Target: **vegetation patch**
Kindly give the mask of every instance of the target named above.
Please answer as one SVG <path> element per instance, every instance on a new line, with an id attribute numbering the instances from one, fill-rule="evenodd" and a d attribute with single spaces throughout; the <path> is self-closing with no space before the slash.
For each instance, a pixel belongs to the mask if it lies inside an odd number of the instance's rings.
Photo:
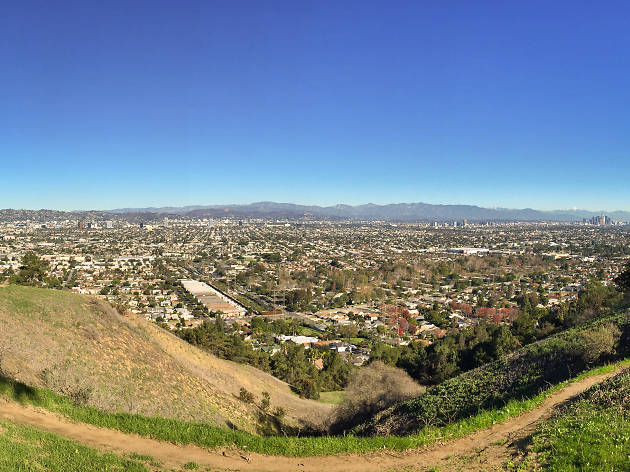
<path id="1" fill-rule="evenodd" d="M 323 403 L 335 404 L 336 405 L 340 404 L 344 401 L 345 397 L 345 391 L 331 391 L 329 392 L 321 392 L 320 395 L 319 401 Z"/>
<path id="2" fill-rule="evenodd" d="M 561 410 L 558 415 L 541 424 L 533 439 L 532 450 L 538 454 L 536 460 L 546 469 L 554 471 L 564 471 L 600 470 L 619 471 L 630 470 L 630 368 L 591 388 L 579 397 L 577 401 Z"/>
<path id="3" fill-rule="evenodd" d="M 25 471 L 80 472 L 111 470 L 122 470 L 134 472 L 149 471 L 142 461 L 147 460 L 151 463 L 151 458 L 132 457 L 124 458 L 111 453 L 101 453 L 96 450 L 63 438 L 55 434 L 38 430 L 32 427 L 18 425 L 7 422 L 0 422 L 1 431 L 0 436 L 0 470 Z"/>
<path id="4" fill-rule="evenodd" d="M 602 318 L 577 328 L 571 329 L 527 346 L 507 356 L 430 388 L 423 396 L 400 404 L 379 414 L 373 420 L 357 429 L 360 434 L 375 435 L 395 434 L 399 435 L 410 434 L 430 426 L 444 426 L 475 414 L 481 409 L 491 410 L 504 407 L 515 399 L 530 398 L 549 386 L 568 379 L 594 366 L 625 357 L 630 353 L 630 318 L 626 313 Z"/>
<path id="5" fill-rule="evenodd" d="M 249 343 L 245 343 L 241 336 L 231 332 L 219 314 L 213 322 L 206 321 L 194 328 L 176 331 L 178 336 L 194 346 L 207 351 L 220 358 L 250 365 L 288 383 L 296 394 L 309 399 L 318 399 L 322 389 L 334 391 L 344 388 L 347 384 L 353 367 L 343 360 L 337 352 L 329 349 L 320 350 L 313 348 L 307 350 L 303 346 L 291 343 L 284 344 L 282 351 L 272 354 L 255 348 Z M 269 322 L 260 316 L 251 321 L 252 330 L 256 334 L 273 340 L 273 333 L 289 334 L 306 329 L 293 320 L 276 320 Z M 321 371 L 316 368 L 313 361 L 321 358 Z"/>
<path id="6" fill-rule="evenodd" d="M 418 396 L 423 390 L 405 371 L 386 365 L 380 361 L 376 361 L 355 373 L 345 392 L 346 397 L 342 404 L 336 409 L 329 428 L 330 433 L 338 434 L 371 418 L 374 414 L 402 401 Z"/>

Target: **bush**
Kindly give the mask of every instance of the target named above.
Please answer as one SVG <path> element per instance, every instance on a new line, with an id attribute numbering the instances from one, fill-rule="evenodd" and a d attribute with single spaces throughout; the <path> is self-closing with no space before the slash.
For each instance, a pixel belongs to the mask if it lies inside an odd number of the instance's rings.
<path id="1" fill-rule="evenodd" d="M 380 361 L 376 361 L 366 367 L 359 370 L 355 373 L 346 389 L 345 399 L 343 403 L 337 407 L 330 420 L 330 430 L 334 433 L 347 430 L 366 420 L 375 414 L 397 403 L 416 397 L 423 390 L 404 370 L 389 366 Z"/>
<path id="2" fill-rule="evenodd" d="M 70 399 L 76 405 L 84 406 L 88 404 L 92 398 L 94 390 L 93 386 L 89 385 L 85 379 L 79 379 L 62 366 L 55 365 L 51 368 L 46 368 L 40 372 L 39 377 L 47 387 L 62 394 Z"/>
<path id="3" fill-rule="evenodd" d="M 79 405 L 83 406 L 88 404 L 88 403 L 92 397 L 93 392 L 93 388 L 91 386 L 81 385 L 77 385 L 66 389 L 63 393 L 70 398 L 75 405 Z"/>
<path id="4" fill-rule="evenodd" d="M 586 363 L 591 364 L 596 362 L 602 358 L 610 356 L 615 353 L 615 348 L 620 338 L 621 333 L 618 327 L 613 324 L 605 324 L 583 334 L 583 339 L 580 346 L 582 358 Z"/>
<path id="5" fill-rule="evenodd" d="M 285 409 L 281 407 L 278 407 L 274 410 L 273 415 L 278 421 L 282 421 L 286 415 L 286 413 Z"/>
<path id="6" fill-rule="evenodd" d="M 250 392 L 243 387 L 241 387 L 239 393 L 239 399 L 243 402 L 248 404 L 253 403 L 255 398 L 253 393 Z"/>
<path id="7" fill-rule="evenodd" d="M 295 383 L 293 387 L 294 390 L 300 397 L 305 398 L 317 400 L 320 396 L 319 385 L 315 381 L 310 378 L 299 378 Z"/>
<path id="8" fill-rule="evenodd" d="M 270 397 L 269 393 L 265 391 L 266 392 L 262 392 L 262 397 L 263 397 L 260 404 L 260 408 L 264 411 L 267 411 L 270 405 Z"/>

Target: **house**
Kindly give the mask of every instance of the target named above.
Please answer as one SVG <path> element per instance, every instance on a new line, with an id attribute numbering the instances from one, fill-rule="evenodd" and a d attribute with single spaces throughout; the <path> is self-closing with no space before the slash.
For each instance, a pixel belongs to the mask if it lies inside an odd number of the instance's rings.
<path id="1" fill-rule="evenodd" d="M 311 347 L 311 345 L 319 341 L 319 339 L 315 337 L 305 336 L 295 336 L 279 335 L 281 336 L 276 336 L 276 340 L 282 343 L 287 342 L 291 342 L 302 345 L 307 349 Z"/>
<path id="2" fill-rule="evenodd" d="M 354 365 L 358 367 L 364 365 L 369 359 L 369 355 L 361 354 L 357 355 L 354 355 L 350 360 L 350 362 Z"/>
<path id="3" fill-rule="evenodd" d="M 271 355 L 273 355 L 281 351 L 281 347 L 278 345 L 275 344 L 271 346 L 264 346 L 259 349 L 262 351 L 268 353 Z"/>

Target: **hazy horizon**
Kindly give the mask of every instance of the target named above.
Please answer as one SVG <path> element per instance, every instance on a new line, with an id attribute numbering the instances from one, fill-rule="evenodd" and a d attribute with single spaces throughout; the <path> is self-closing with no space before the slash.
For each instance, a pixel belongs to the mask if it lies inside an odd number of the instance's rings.
<path id="1" fill-rule="evenodd" d="M 94 211 L 107 212 L 125 210 L 153 209 L 172 208 L 201 207 L 244 206 L 262 203 L 271 203 L 284 205 L 313 206 L 325 208 L 340 205 L 344 205 L 355 207 L 369 205 L 385 206 L 390 205 L 404 205 L 425 204 L 435 206 L 469 206 L 495 210 L 532 210 L 544 212 L 578 212 L 601 213 L 630 212 L 630 210 L 621 208 L 605 209 L 575 208 L 538 208 L 530 206 L 516 207 L 506 207 L 496 206 L 492 207 L 463 202 L 455 203 L 430 202 L 424 201 L 404 202 L 400 201 L 380 202 L 371 201 L 354 204 L 350 204 L 343 202 L 337 202 L 330 204 L 313 203 L 309 202 L 305 203 L 293 201 L 277 201 L 266 199 L 247 201 L 242 203 L 238 202 L 216 203 L 190 203 L 178 205 L 172 204 L 146 205 L 125 205 L 117 207 L 89 208 L 59 208 L 40 206 L 42 207 L 6 207 L 0 208 L 0 210 L 17 210 L 32 211 L 49 210 L 53 211 L 72 212 Z"/>

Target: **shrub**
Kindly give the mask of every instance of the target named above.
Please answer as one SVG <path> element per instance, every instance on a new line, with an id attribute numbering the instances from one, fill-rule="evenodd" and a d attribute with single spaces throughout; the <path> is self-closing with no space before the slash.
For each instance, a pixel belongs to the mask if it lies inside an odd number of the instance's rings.
<path id="1" fill-rule="evenodd" d="M 92 398 L 94 390 L 93 386 L 89 385 L 86 380 L 82 380 L 72 375 L 66 368 L 56 365 L 51 368 L 46 368 L 41 371 L 39 377 L 47 387 L 62 394 L 72 400 L 75 405 L 87 405 Z"/>
<path id="2" fill-rule="evenodd" d="M 278 421 L 282 421 L 286 415 L 286 413 L 285 409 L 281 407 L 278 407 L 274 410 L 273 415 Z"/>
<path id="3" fill-rule="evenodd" d="M 81 385 L 77 385 L 72 387 L 67 388 L 63 393 L 67 396 L 72 400 L 74 404 L 79 405 L 87 405 L 91 398 L 92 398 L 93 390 L 92 386 Z"/>
<path id="4" fill-rule="evenodd" d="M 310 378 L 300 378 L 294 383 L 293 387 L 296 393 L 297 393 L 303 398 L 313 399 L 315 400 L 319 399 L 320 394 L 319 390 L 319 386 L 316 381 Z"/>
<path id="5" fill-rule="evenodd" d="M 613 324 L 605 324 L 583 334 L 583 338 L 580 345 L 582 358 L 586 363 L 591 364 L 599 360 L 603 357 L 607 357 L 613 355 L 621 333 L 618 327 Z"/>
<path id="6" fill-rule="evenodd" d="M 389 366 L 380 361 L 376 361 L 368 366 L 357 371 L 354 375 L 345 391 L 345 401 L 337 407 L 331 418 L 330 432 L 339 432 L 350 428 L 366 420 L 376 413 L 402 401 L 415 397 L 423 390 L 404 370 Z"/>
<path id="7" fill-rule="evenodd" d="M 250 392 L 243 387 L 241 387 L 240 390 L 239 395 L 239 399 L 243 402 L 248 404 L 253 403 L 255 398 L 253 393 Z"/>
<path id="8" fill-rule="evenodd" d="M 269 393 L 265 391 L 266 392 L 262 392 L 262 397 L 263 397 L 260 404 L 260 408 L 264 411 L 268 410 L 268 409 L 270 405 L 270 397 Z"/>

